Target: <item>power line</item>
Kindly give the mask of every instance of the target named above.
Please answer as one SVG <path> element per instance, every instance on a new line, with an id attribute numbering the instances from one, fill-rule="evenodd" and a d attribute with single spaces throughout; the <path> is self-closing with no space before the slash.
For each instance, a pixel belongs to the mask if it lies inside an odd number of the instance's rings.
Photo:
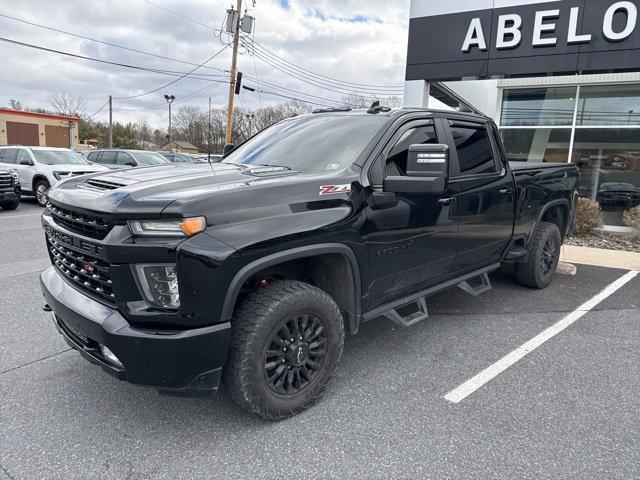
<path id="1" fill-rule="evenodd" d="M 89 116 L 89 120 L 93 119 L 93 117 L 94 117 L 99 113 L 109 104 L 109 100 L 107 100 L 104 105 L 103 105 L 95 112 L 91 115 Z"/>
<path id="2" fill-rule="evenodd" d="M 216 29 L 211 26 L 189 17 L 183 15 L 179 13 L 162 6 L 156 4 L 148 0 L 145 0 L 145 4 L 146 3 L 160 9 L 172 14 L 189 21 L 209 29 L 214 30 Z"/>
<path id="3" fill-rule="evenodd" d="M 217 52 L 212 56 L 199 65 L 194 68 L 190 71 L 168 83 L 152 90 L 142 93 L 130 96 L 120 97 L 115 97 L 113 98 L 119 100 L 137 98 L 156 92 L 174 84 L 183 79 L 187 77 L 193 73 L 198 69 L 215 58 L 229 46 L 225 46 Z"/>
<path id="4" fill-rule="evenodd" d="M 184 75 L 184 72 L 178 72 L 167 70 L 155 69 L 117 62 L 105 60 L 87 56 L 44 47 L 3 37 L 0 37 L 0 41 L 16 45 L 62 55 L 85 60 L 132 69 L 172 76 L 180 76 Z M 202 80 L 211 80 L 211 77 L 222 77 L 222 75 L 203 75 L 199 76 L 192 76 L 191 78 Z M 201 78 L 203 77 L 210 77 L 208 78 Z"/>
<path id="5" fill-rule="evenodd" d="M 208 90 L 224 82 L 225 81 L 217 81 L 212 84 L 183 96 L 174 102 L 174 104 L 180 103 Z M 158 105 L 148 107 L 128 108 L 119 108 L 113 110 L 115 111 L 135 111 L 154 110 L 162 108 L 166 108 L 166 102 Z"/>
<path id="6" fill-rule="evenodd" d="M 329 108 L 335 108 L 335 106 L 310 101 L 295 97 L 285 95 L 274 92 L 269 91 L 262 89 L 258 89 L 251 87 L 246 86 L 242 88 L 257 92 L 289 99 L 291 100 L 295 100 L 312 105 L 321 106 Z"/>
<path id="7" fill-rule="evenodd" d="M 344 95 L 352 95 L 361 98 L 368 98 L 372 96 L 395 96 L 395 94 L 389 93 L 380 93 L 362 92 L 358 93 L 349 87 L 338 88 L 303 76 L 298 73 L 293 71 L 287 67 L 276 63 L 256 51 L 255 53 L 257 57 L 274 68 L 286 74 L 303 82 L 325 90 Z M 359 93 L 367 93 L 368 96 L 362 95 Z"/>
<path id="8" fill-rule="evenodd" d="M 248 38 L 252 45 L 258 48 L 264 55 L 269 57 L 275 61 L 285 64 L 295 70 L 298 70 L 311 77 L 315 77 L 319 80 L 325 81 L 330 84 L 337 84 L 337 86 L 350 85 L 361 90 L 387 90 L 402 91 L 404 86 L 374 85 L 350 82 L 345 80 L 341 80 L 317 73 L 299 66 L 274 53 L 253 39 L 252 38 Z"/>
<path id="9" fill-rule="evenodd" d="M 360 90 L 364 90 L 373 88 L 382 89 L 394 89 L 398 91 L 398 95 L 402 93 L 403 86 L 393 86 L 373 85 L 361 84 L 339 80 L 313 72 L 298 66 L 278 56 L 258 43 L 251 39 L 251 42 L 260 48 L 266 51 L 263 55 L 270 55 L 276 58 L 294 68 L 304 71 L 309 75 L 324 78 L 326 82 L 337 82 L 343 84 L 351 85 L 353 87 L 359 87 Z M 174 11 L 158 5 L 148 0 L 144 2 L 153 6 L 191 22 L 212 30 L 217 31 L 214 27 L 208 25 Z M 388 96 L 393 94 L 387 93 Z"/>
<path id="10" fill-rule="evenodd" d="M 51 31 L 102 44 L 136 53 L 174 62 L 192 66 L 198 66 L 196 63 L 178 59 L 141 50 L 110 42 L 56 28 L 22 19 L 8 15 L 0 13 L 0 17 L 2 17 L 33 26 Z M 205 66 L 202 68 L 219 71 L 223 73 L 228 73 L 224 70 L 219 68 L 209 66 Z"/>

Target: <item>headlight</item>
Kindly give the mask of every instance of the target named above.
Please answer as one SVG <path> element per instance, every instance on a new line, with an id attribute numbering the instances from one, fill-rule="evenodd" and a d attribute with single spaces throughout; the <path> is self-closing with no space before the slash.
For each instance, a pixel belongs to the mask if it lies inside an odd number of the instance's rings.
<path id="1" fill-rule="evenodd" d="M 19 177 L 16 171 L 10 171 L 11 176 L 14 184 L 18 184 L 19 182 Z"/>
<path id="2" fill-rule="evenodd" d="M 73 174 L 69 172 L 63 172 L 55 171 L 54 170 L 53 175 L 57 180 L 60 180 L 68 178 Z"/>
<path id="3" fill-rule="evenodd" d="M 176 309 L 180 307 L 180 303 L 178 283 L 175 264 L 140 264 L 135 266 L 136 275 L 142 292 L 147 301 L 152 305 L 161 308 Z"/>
<path id="4" fill-rule="evenodd" d="M 143 236 L 176 236 L 178 237 L 191 236 L 201 232 L 206 228 L 206 221 L 205 217 L 195 217 L 193 218 L 170 220 L 151 220 L 129 221 L 130 230 L 136 235 Z"/>

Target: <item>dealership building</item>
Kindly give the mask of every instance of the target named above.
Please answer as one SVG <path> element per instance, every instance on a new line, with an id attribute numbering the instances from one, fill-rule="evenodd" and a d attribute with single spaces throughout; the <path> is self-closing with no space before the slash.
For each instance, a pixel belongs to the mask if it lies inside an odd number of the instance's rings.
<path id="1" fill-rule="evenodd" d="M 622 230 L 622 213 L 640 203 L 640 19 L 640 0 L 412 0 L 405 89 L 405 105 L 410 106 L 429 106 L 430 99 L 435 98 L 453 107 L 475 110 L 493 118 L 500 128 L 510 160 L 576 163 L 581 169 L 580 194 L 600 202 L 607 229 Z"/>

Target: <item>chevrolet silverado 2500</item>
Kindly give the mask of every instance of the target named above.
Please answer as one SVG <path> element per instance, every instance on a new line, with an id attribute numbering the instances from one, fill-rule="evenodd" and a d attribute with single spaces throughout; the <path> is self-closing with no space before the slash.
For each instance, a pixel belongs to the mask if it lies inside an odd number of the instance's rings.
<path id="1" fill-rule="evenodd" d="M 188 166 L 150 167 L 71 178 L 52 188 L 42 222 L 52 266 L 40 276 L 46 304 L 61 335 L 79 354 L 119 379 L 175 395 L 209 395 L 223 382 L 233 401 L 267 419 L 282 419 L 306 408 L 322 394 L 340 359 L 345 334 L 357 334 L 360 323 L 381 316 L 407 327 L 427 317 L 425 299 L 436 292 L 456 285 L 475 295 L 490 288 L 488 274 L 505 262 L 514 263 L 514 279 L 530 288 L 545 288 L 553 279 L 562 242 L 573 226 L 578 170 L 573 164 L 508 163 L 496 126 L 490 119 L 466 113 L 373 107 L 367 111 L 326 110 L 280 122 L 236 148 L 221 163 Z"/>

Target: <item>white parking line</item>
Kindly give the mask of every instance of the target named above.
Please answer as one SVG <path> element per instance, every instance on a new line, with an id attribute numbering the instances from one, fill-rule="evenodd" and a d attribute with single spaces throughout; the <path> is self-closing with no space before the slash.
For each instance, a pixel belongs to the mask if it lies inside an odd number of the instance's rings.
<path id="1" fill-rule="evenodd" d="M 29 217 L 36 216 L 40 216 L 43 214 L 41 213 L 33 213 L 31 214 L 13 215 L 3 216 L 5 215 L 0 216 L 0 220 L 4 219 L 19 218 Z"/>
<path id="2" fill-rule="evenodd" d="M 492 379 L 553 337 L 568 327 L 590 311 L 601 302 L 621 288 L 640 273 L 636 271 L 630 271 L 608 286 L 595 296 L 583 304 L 574 311 L 559 321 L 476 375 L 445 395 L 445 399 L 453 403 L 459 403 Z"/>

